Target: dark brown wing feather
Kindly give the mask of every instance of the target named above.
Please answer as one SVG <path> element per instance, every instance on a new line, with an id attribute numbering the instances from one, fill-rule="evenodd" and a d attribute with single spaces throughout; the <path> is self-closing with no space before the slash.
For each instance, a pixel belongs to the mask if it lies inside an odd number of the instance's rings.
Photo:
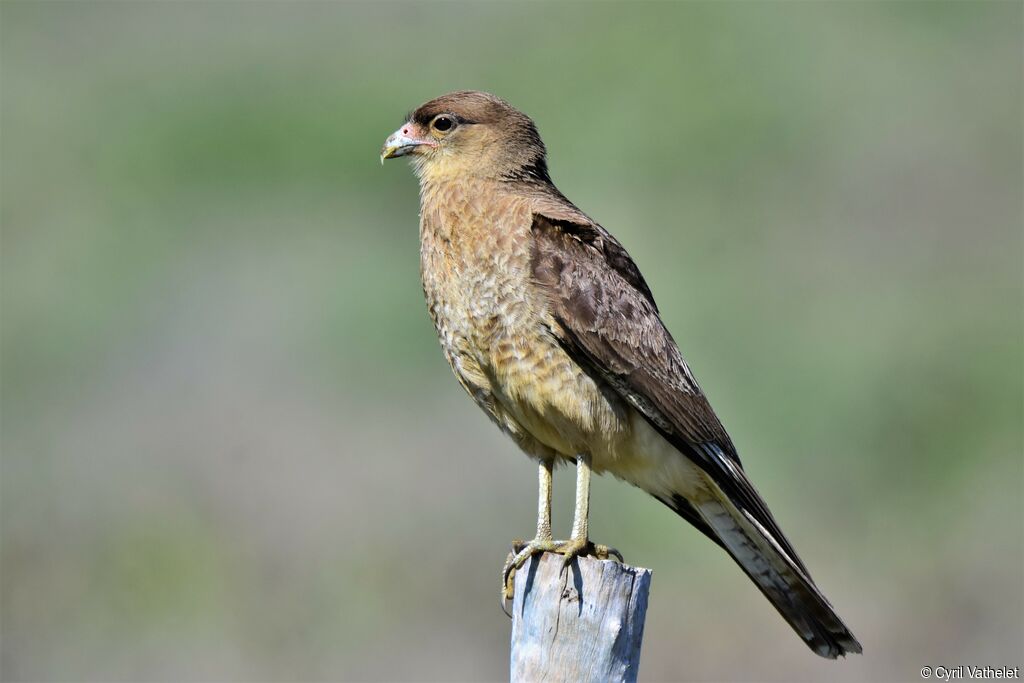
<path id="1" fill-rule="evenodd" d="M 661 321 L 648 286 L 627 252 L 610 234 L 570 205 L 554 217 L 535 212 L 533 224 L 534 246 L 533 277 L 549 298 L 556 329 L 551 330 L 573 357 L 594 376 L 603 380 L 640 412 L 669 442 L 706 471 L 733 502 L 749 512 L 778 542 L 804 572 L 808 573 L 750 481 L 743 475 L 741 462 L 729 437 L 680 354 L 674 340 Z M 683 515 L 709 536 L 696 514 Z"/>
<path id="2" fill-rule="evenodd" d="M 730 554 L 800 637 L 816 653 L 828 659 L 863 649 L 820 591 L 745 473 L 730 439 L 683 360 L 673 340 L 660 319 L 648 286 L 626 251 L 605 230 L 582 215 L 566 200 L 553 194 L 546 201 L 555 211 L 535 211 L 532 226 L 534 245 L 532 269 L 535 280 L 549 300 L 552 332 L 571 356 L 597 380 L 606 383 L 641 413 L 679 452 L 706 471 L 730 503 L 729 520 L 706 517 L 681 495 L 659 498 Z"/>

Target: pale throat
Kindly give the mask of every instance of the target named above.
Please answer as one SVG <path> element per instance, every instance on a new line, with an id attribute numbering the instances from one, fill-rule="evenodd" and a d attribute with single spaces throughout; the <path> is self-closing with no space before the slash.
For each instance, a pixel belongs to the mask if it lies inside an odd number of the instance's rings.
<path id="1" fill-rule="evenodd" d="M 518 252 L 519 248 L 513 248 L 508 241 L 519 242 L 529 232 L 531 208 L 521 197 L 511 192 L 508 183 L 497 179 L 474 176 L 459 178 L 427 176 L 420 178 L 420 235 L 422 246 L 442 247 L 450 258 L 465 250 L 481 256 L 486 252 L 495 258 L 503 253 L 502 248 Z"/>

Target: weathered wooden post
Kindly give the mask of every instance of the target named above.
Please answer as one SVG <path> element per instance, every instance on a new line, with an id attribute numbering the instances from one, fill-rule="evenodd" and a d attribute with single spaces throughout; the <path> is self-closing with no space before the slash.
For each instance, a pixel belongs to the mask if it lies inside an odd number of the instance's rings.
<path id="1" fill-rule="evenodd" d="M 651 570 L 590 558 L 575 558 L 566 570 L 562 571 L 562 556 L 547 553 L 530 559 L 515 575 L 511 648 L 511 683 L 556 682 L 636 682 L 651 578 Z"/>

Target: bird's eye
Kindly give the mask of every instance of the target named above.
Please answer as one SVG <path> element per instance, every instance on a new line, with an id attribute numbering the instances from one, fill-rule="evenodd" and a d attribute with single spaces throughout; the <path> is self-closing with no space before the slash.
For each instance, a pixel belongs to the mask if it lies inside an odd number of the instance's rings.
<path id="1" fill-rule="evenodd" d="M 440 132 L 446 132 L 452 129 L 455 124 L 454 120 L 448 116 L 442 115 L 435 118 L 432 125 L 434 129 Z"/>

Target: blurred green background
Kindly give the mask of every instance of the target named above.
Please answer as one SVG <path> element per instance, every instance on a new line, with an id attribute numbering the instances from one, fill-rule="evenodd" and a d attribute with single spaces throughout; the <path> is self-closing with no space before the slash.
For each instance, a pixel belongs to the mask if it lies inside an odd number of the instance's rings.
<path id="1" fill-rule="evenodd" d="M 819 582 L 864 645 L 866 655 L 835 664 L 813 657 L 730 560 L 656 501 L 612 479 L 594 485 L 592 534 L 655 572 L 642 665 L 642 680 L 918 680 L 922 665 L 1022 665 L 1024 607 L 1022 427 L 1022 6 L 1020 2 L 535 4 L 240 2 L 5 2 L 0 7 L 0 160 L 2 164 L 2 679 L 44 681 L 497 680 L 506 676 L 510 623 L 497 608 L 498 573 L 510 539 L 531 534 L 535 507 L 535 469 L 477 410 L 450 376 L 423 305 L 418 277 L 417 186 L 405 163 L 378 164 L 378 148 L 410 108 L 451 89 L 478 88 L 498 93 L 535 118 L 548 145 L 553 177 L 564 193 L 623 240 L 646 275 L 674 334 L 740 449 L 748 470 Z M 556 528 L 570 526 L 572 474 L 556 474 Z"/>

